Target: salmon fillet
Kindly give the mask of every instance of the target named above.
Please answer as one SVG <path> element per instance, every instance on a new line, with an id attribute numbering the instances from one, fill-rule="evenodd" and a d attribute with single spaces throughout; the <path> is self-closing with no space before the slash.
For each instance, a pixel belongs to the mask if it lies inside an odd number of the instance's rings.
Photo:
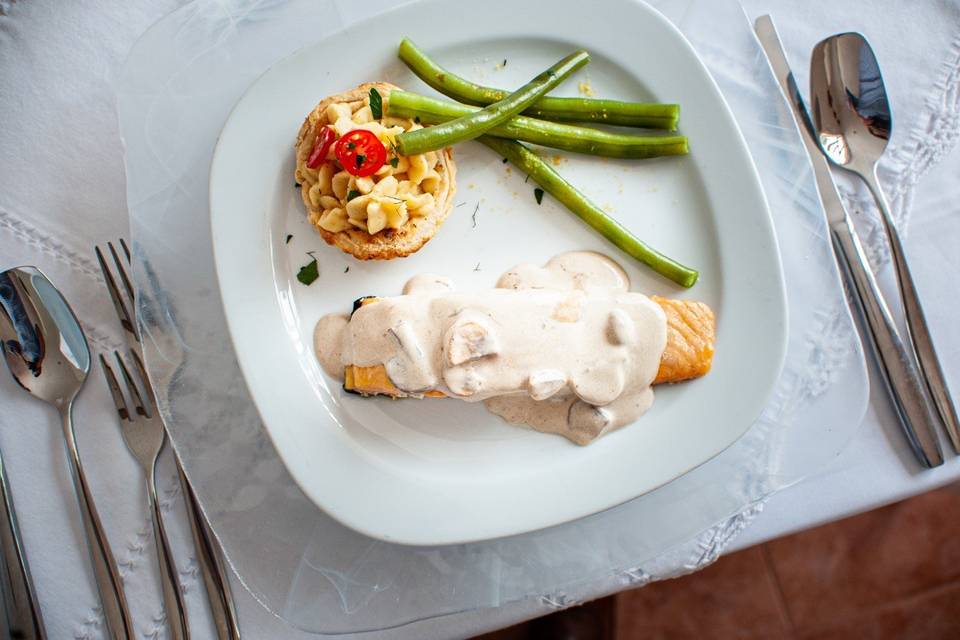
<path id="1" fill-rule="evenodd" d="M 667 343 L 661 358 L 659 370 L 653 384 L 673 383 L 703 376 L 710 371 L 714 353 L 715 337 L 715 317 L 713 311 L 705 303 L 693 301 L 675 300 L 652 296 L 652 300 L 660 305 L 667 317 Z"/>
<path id="2" fill-rule="evenodd" d="M 667 318 L 667 339 L 658 372 L 652 384 L 675 383 L 703 376 L 710 371 L 714 352 L 716 327 L 714 313 L 705 303 L 693 301 L 668 299 L 652 295 L 652 300 L 661 306 Z M 344 390 L 365 395 L 381 395 L 400 396 L 404 395 L 390 380 L 383 364 L 364 367 L 350 365 L 345 369 Z M 375 302 L 375 296 L 358 300 L 354 308 Z M 430 397 L 446 397 L 441 391 L 428 391 L 424 395 Z"/>

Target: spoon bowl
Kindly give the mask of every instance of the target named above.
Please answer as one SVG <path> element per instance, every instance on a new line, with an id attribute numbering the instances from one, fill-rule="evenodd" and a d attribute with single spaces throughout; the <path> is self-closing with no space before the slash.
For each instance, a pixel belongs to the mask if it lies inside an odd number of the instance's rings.
<path id="1" fill-rule="evenodd" d="M 80 325 L 62 296 L 41 271 L 33 267 L 20 267 L 0 273 L 0 336 L 6 361 L 16 382 L 34 396 L 58 407 L 68 404 L 76 397 L 90 370 L 90 353 Z"/>
<path id="2" fill-rule="evenodd" d="M 811 108 L 818 141 L 824 153 L 833 163 L 861 174 L 872 173 L 874 166 L 886 149 L 892 130 L 891 108 L 878 62 L 872 48 L 860 33 L 844 33 L 825 39 L 814 47 L 811 65 Z"/>

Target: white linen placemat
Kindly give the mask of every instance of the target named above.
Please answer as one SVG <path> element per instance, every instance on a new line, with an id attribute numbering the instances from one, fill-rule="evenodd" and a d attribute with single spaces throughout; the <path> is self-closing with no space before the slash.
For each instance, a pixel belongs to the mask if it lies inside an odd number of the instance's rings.
<path id="1" fill-rule="evenodd" d="M 63 290 L 83 320 L 94 351 L 120 346 L 118 331 L 91 254 L 92 245 L 127 233 L 121 146 L 116 126 L 113 81 L 130 45 L 154 20 L 183 3 L 174 0 L 128 3 L 93 0 L 83 3 L 0 1 L 0 110 L 5 116 L 0 132 L 0 265 L 39 264 Z M 893 144 L 883 169 L 898 218 L 923 231 L 908 241 L 921 289 L 926 293 L 928 315 L 950 375 L 956 381 L 960 338 L 950 331 L 955 305 L 943 275 L 960 266 L 956 251 L 957 226 L 942 218 L 958 196 L 956 140 L 960 41 L 955 28 L 960 12 L 953 3 L 922 7 L 894 1 L 837 3 L 821 0 L 805 3 L 757 0 L 745 3 L 750 14 L 774 13 L 802 86 L 806 81 L 804 63 L 813 44 L 825 34 L 855 28 L 864 32 L 876 48 L 893 96 L 896 120 Z M 4 373 L 0 387 L 4 410 L 0 416 L 0 437 L 50 638 L 102 638 L 101 623 L 57 423 L 49 409 L 25 396 Z M 109 400 L 100 381 L 92 378 L 76 409 L 81 450 L 116 554 L 122 565 L 138 630 L 146 638 L 164 637 L 158 583 L 140 472 L 119 438 Z M 534 612 L 536 607 L 518 607 L 494 616 L 464 615 L 460 627 L 422 625 L 407 631 L 412 637 L 457 636 Z M 299 637 L 236 588 L 246 637 Z M 192 613 L 202 611 L 202 596 L 182 519 L 173 523 L 176 551 Z M 337 3 L 345 22 L 370 15 L 394 4 L 381 0 Z M 161 472 L 167 480 L 164 504 L 176 518 L 182 516 L 169 458 Z M 867 209 L 862 188 L 849 186 L 844 193 L 855 212 Z M 868 229 L 872 251 L 884 253 L 875 224 Z"/>

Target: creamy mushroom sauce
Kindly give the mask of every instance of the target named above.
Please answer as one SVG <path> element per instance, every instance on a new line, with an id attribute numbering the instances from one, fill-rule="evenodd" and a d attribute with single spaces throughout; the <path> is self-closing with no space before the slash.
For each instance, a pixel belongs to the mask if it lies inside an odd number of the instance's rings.
<path id="1" fill-rule="evenodd" d="M 330 375 L 342 379 L 345 365 L 369 366 L 383 364 L 392 383 L 406 395 L 418 396 L 432 389 L 465 401 L 485 401 L 486 408 L 510 422 L 561 435 L 583 446 L 607 432 L 634 421 L 653 404 L 652 386 L 666 342 L 666 319 L 661 307 L 642 294 L 629 292 L 629 279 L 621 266 L 608 257 L 592 252 L 569 252 L 554 257 L 543 267 L 524 263 L 500 276 L 496 289 L 469 293 L 456 292 L 450 279 L 429 275 L 417 275 L 405 285 L 402 296 L 381 298 L 348 316 L 330 314 L 319 321 L 314 338 L 319 361 Z"/>

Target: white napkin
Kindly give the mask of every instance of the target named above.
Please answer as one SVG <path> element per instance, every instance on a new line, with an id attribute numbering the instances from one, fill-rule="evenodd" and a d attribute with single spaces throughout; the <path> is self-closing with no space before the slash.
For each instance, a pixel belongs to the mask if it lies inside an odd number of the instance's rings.
<path id="1" fill-rule="evenodd" d="M 114 103 L 113 81 L 131 44 L 155 19 L 185 3 L 179 0 L 121 3 L 99 0 L 77 3 L 0 0 L 0 113 L 5 114 L 0 133 L 0 267 L 35 263 L 61 288 L 84 323 L 94 352 L 120 347 L 119 330 L 92 255 L 92 246 L 127 234 L 124 176 Z M 952 278 L 943 277 L 960 266 L 960 224 L 956 216 L 958 153 L 952 153 L 960 125 L 957 115 L 960 68 L 960 6 L 947 3 L 923 6 L 894 0 L 865 2 L 745 0 L 748 15 L 774 14 L 801 86 L 806 86 L 809 50 L 826 34 L 854 29 L 865 33 L 877 51 L 895 107 L 894 144 L 883 166 L 898 218 L 911 221 L 908 249 L 949 378 L 960 384 L 960 334 L 951 330 L 956 296 Z M 103 636 L 97 598 L 54 410 L 27 396 L 4 374 L 0 374 L 0 440 L 50 638 L 98 638 Z M 99 370 L 95 369 L 77 405 L 76 419 L 80 448 L 115 554 L 121 564 L 137 629 L 144 638 L 165 638 L 158 578 L 141 472 L 124 447 Z M 169 455 L 159 469 L 177 559 L 197 637 L 212 637 Z M 397 631 L 391 637 L 456 637 L 505 624 L 536 611 L 533 605 L 460 617 Z M 264 611 L 234 582 L 245 638 L 304 637 Z M 338 5 L 345 22 L 363 18 L 396 4 L 392 0 L 342 1 Z M 845 190 L 855 211 L 868 209 L 863 190 L 851 183 Z M 884 254 L 876 224 L 865 225 L 874 253 Z M 813 504 L 806 516 L 810 522 L 822 517 Z"/>

